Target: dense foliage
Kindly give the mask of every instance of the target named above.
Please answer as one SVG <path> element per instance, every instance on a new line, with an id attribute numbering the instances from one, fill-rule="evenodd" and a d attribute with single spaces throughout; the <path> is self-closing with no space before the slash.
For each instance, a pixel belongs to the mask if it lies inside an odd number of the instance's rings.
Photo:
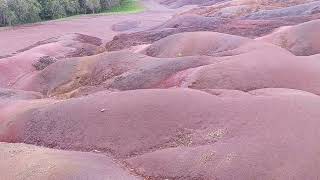
<path id="1" fill-rule="evenodd" d="M 97 13 L 118 5 L 121 3 L 121 0 L 0 0 L 0 26 L 3 26 L 19 24 L 36 22 L 42 20 L 47 20 L 60 18 L 77 14 Z"/>

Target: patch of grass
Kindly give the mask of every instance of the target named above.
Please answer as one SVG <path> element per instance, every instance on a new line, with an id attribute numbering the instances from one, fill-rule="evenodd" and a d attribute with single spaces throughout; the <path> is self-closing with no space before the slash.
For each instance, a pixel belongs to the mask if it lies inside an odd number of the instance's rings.
<path id="1" fill-rule="evenodd" d="M 116 6 L 110 9 L 105 11 L 104 13 L 129 13 L 140 12 L 144 10 L 143 6 L 141 4 L 138 0 L 123 0 L 119 6 Z"/>
<path id="2" fill-rule="evenodd" d="M 63 21 L 72 19 L 80 17 L 89 16 L 101 16 L 117 14 L 126 14 L 143 12 L 144 11 L 144 7 L 143 6 L 139 0 L 123 0 L 120 5 L 113 7 L 112 8 L 99 13 L 93 14 L 82 14 L 66 17 L 50 21 Z"/>

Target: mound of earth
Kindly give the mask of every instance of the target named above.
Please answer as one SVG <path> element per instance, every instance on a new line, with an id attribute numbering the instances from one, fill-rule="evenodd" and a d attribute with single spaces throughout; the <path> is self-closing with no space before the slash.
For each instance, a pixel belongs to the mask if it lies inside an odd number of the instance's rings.
<path id="1" fill-rule="evenodd" d="M 91 55 L 99 53 L 101 49 L 100 45 L 102 44 L 101 40 L 97 38 L 80 34 L 72 34 L 56 38 L 52 38 L 38 43 L 30 47 L 26 48 L 15 55 L 10 57 L 4 58 L 0 60 L 0 87 L 4 88 L 8 88 L 12 87 L 15 83 L 26 76 L 35 71 L 40 70 L 45 68 L 56 61 L 63 59 L 67 57 L 74 57 Z"/>
<path id="2" fill-rule="evenodd" d="M 313 20 L 320 18 L 320 11 L 318 9 L 319 1 L 305 1 L 301 0 L 283 1 L 264 1 L 238 0 L 236 1 L 228 1 L 208 6 L 195 8 L 189 11 L 177 15 L 161 25 L 144 31 L 131 33 L 125 33 L 117 35 L 111 41 L 106 44 L 106 49 L 109 51 L 119 50 L 143 44 L 150 44 L 163 38 L 171 35 L 183 32 L 206 31 L 211 31 L 253 38 L 264 36 L 276 29 L 283 26 L 290 26 Z"/>
<path id="3" fill-rule="evenodd" d="M 264 88 L 283 88 L 298 89 L 320 95 L 319 86 L 320 88 L 320 75 L 318 70 L 320 65 L 318 59 L 313 57 L 297 57 L 289 53 L 282 50 L 270 49 L 266 50 L 259 50 L 235 56 L 227 57 L 217 63 L 183 71 L 171 77 L 164 82 L 162 88 L 175 87 L 186 87 L 200 89 L 208 88 L 213 89 L 233 89 L 247 91 Z"/>
<path id="4" fill-rule="evenodd" d="M 95 54 L 97 50 L 96 47 L 102 45 L 102 40 L 96 37 L 89 36 L 84 34 L 76 33 L 72 33 L 74 34 L 69 34 L 64 36 L 56 37 L 51 38 L 43 41 L 38 42 L 33 45 L 17 51 L 17 53 L 20 53 L 34 48 L 38 48 L 40 46 L 49 44 L 54 43 L 60 44 L 66 47 L 73 48 L 75 49 L 72 51 L 68 52 L 68 54 L 57 56 L 60 57 L 69 57 L 86 56 Z"/>
<path id="5" fill-rule="evenodd" d="M 318 54 L 320 53 L 320 42 L 318 38 L 319 37 L 320 27 L 320 20 L 315 20 L 300 24 L 299 24 L 295 26 L 285 27 L 283 27 L 276 31 L 266 36 L 257 39 L 272 43 L 279 46 L 287 49 L 291 52 L 296 55 L 303 56 L 307 56 L 311 55 Z"/>
<path id="6" fill-rule="evenodd" d="M 147 176 L 163 179 L 246 179 L 285 179 L 289 178 L 304 179 L 302 178 L 315 179 L 318 175 L 317 168 L 319 164 L 319 159 L 315 158 L 319 147 L 314 137 L 318 137 L 317 127 L 319 122 L 315 107 L 319 102 L 319 98 L 312 96 L 287 96 L 279 97 L 274 96 L 263 100 L 259 98 L 255 100 L 246 97 L 246 103 L 239 103 L 240 100 L 234 100 L 232 104 L 228 104 L 225 111 L 216 106 L 210 110 L 215 110 L 215 120 L 220 119 L 218 114 L 222 113 L 220 122 L 221 126 L 215 124 L 213 130 L 202 129 L 202 138 L 214 139 L 214 144 L 204 143 L 200 145 L 196 143 L 197 137 L 194 132 L 184 138 L 192 145 L 162 149 L 131 158 L 127 160 L 128 164 L 133 168 L 138 169 L 138 173 Z M 298 113 L 301 107 L 307 108 L 310 110 L 303 109 L 304 114 Z M 300 145 L 308 146 L 308 148 L 301 150 Z M 289 115 L 294 112 L 293 116 Z"/>
<path id="7" fill-rule="evenodd" d="M 271 45 L 266 43 L 262 43 L 245 37 L 231 35 L 213 32 L 199 32 L 193 32 L 181 33 L 169 36 L 160 40 L 155 42 L 149 46 L 143 51 L 146 55 L 150 56 L 163 58 L 166 57 L 175 58 L 173 57 L 191 56 L 195 56 L 199 55 L 206 56 L 229 56 L 236 55 L 257 49 L 261 49 L 276 48 Z"/>
<path id="8" fill-rule="evenodd" d="M 273 32 L 276 29 L 283 26 L 290 26 L 316 19 L 320 19 L 320 13 L 311 16 L 289 17 L 283 17 L 275 19 L 267 20 L 255 20 L 235 19 L 231 19 L 211 17 L 207 17 L 196 15 L 182 15 L 177 17 L 156 28 L 144 31 L 131 33 L 125 33 L 117 35 L 113 38 L 113 40 L 106 43 L 106 47 L 107 51 L 115 51 L 125 49 L 130 47 L 135 46 L 146 44 L 150 44 L 161 39 L 171 35 L 180 33 L 184 32 L 207 31 L 217 32 L 246 37 L 251 38 L 261 37 Z"/>
<path id="9" fill-rule="evenodd" d="M 19 180 L 26 179 L 30 180 L 49 179 L 69 180 L 74 179 L 84 180 L 91 179 L 126 179 L 130 180 L 139 179 L 138 177 L 131 175 L 110 158 L 102 154 L 67 151 L 56 150 L 23 144 L 0 143 L 1 159 L 0 163 L 1 179 L 14 179 Z M 20 163 L 22 162 L 28 162 L 26 163 Z"/>
<path id="10" fill-rule="evenodd" d="M 92 86 L 88 92 L 96 92 L 102 90 L 126 90 L 159 88 L 180 87 L 186 87 L 198 89 L 233 89 L 245 91 L 264 88 L 289 88 L 302 90 L 317 94 L 319 94 L 320 76 L 317 70 L 318 66 L 317 57 L 296 57 L 286 50 L 274 45 L 260 41 L 237 36 L 230 35 L 212 32 L 191 32 L 189 33 L 181 33 L 164 38 L 152 44 L 143 51 L 147 56 L 141 54 L 124 51 L 120 51 L 111 53 L 107 52 L 95 56 L 70 59 L 66 61 L 60 61 L 41 71 L 38 71 L 16 83 L 14 88 L 24 90 L 40 92 L 48 96 L 55 96 L 67 93 L 66 97 L 74 96 L 69 94 L 81 87 Z M 299 77 L 296 77 L 296 72 L 300 72 Z"/>
<path id="11" fill-rule="evenodd" d="M 51 96 L 70 92 L 84 86 L 100 86 L 100 89 L 117 89 L 122 90 L 148 88 L 157 87 L 163 81 L 176 73 L 187 69 L 209 64 L 215 61 L 209 57 L 191 57 L 169 58 L 165 59 L 161 58 L 155 58 L 139 54 L 126 51 L 118 51 L 120 52 L 104 53 L 98 55 L 87 57 L 70 59 L 63 61 L 59 61 L 51 65 L 47 68 L 41 71 L 37 71 L 25 78 L 15 84 L 14 88 L 32 91 L 40 92 L 47 96 Z"/>
<path id="12" fill-rule="evenodd" d="M 7 141 L 5 134 L 10 133 L 13 138 L 9 142 L 22 142 L 55 148 L 73 150 L 106 152 L 115 158 L 124 162 L 138 174 L 155 179 L 231 179 L 235 177 L 242 179 L 249 179 L 255 177 L 262 179 L 285 179 L 289 177 L 297 178 L 306 177 L 312 179 L 318 175 L 319 161 L 317 154 L 320 147 L 317 142 L 320 136 L 317 130 L 319 113 L 317 108 L 320 104 L 320 97 L 306 93 L 296 94 L 289 90 L 287 95 L 283 89 L 271 96 L 259 95 L 241 95 L 237 98 L 218 96 L 201 91 L 184 89 L 174 89 L 170 90 L 142 90 L 108 93 L 101 92 L 84 97 L 58 102 L 20 113 L 16 117 L 11 119 L 7 130 L 2 131 L 0 137 L 1 141 Z"/>

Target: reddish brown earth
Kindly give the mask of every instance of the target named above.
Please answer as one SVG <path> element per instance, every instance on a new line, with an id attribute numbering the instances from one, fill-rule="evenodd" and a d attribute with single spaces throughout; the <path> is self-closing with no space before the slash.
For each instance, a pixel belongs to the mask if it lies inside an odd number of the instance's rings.
<path id="1" fill-rule="evenodd" d="M 261 40 L 272 43 L 281 47 L 287 49 L 294 54 L 300 56 L 307 56 L 311 55 L 318 54 L 320 53 L 320 42 L 315 40 L 319 38 L 320 26 L 320 20 L 314 20 L 316 21 L 312 21 L 301 24 L 295 26 L 283 27 L 269 35 L 262 37 L 258 39 Z"/>
<path id="2" fill-rule="evenodd" d="M 2 179 L 29 179 L 33 180 L 46 179 L 58 179 L 62 180 L 79 179 L 128 179 L 132 180 L 140 178 L 134 176 L 127 172 L 109 157 L 98 153 L 89 153 L 57 150 L 23 144 L 18 144 L 0 143 L 1 157 L 1 162 L 0 167 Z"/>
<path id="3" fill-rule="evenodd" d="M 145 12 L 135 14 L 100 16 L 83 16 L 72 19 L 45 22 L 38 24 L 0 29 L 0 81 L 0 179 L 54 180 L 67 179 L 117 180 L 136 179 L 159 180 L 209 180 L 258 179 L 266 180 L 301 179 L 316 180 L 320 175 L 320 146 L 318 142 L 320 135 L 320 38 L 320 1 L 306 0 L 244 0 L 222 1 L 206 0 L 197 1 L 189 0 L 143 0 L 143 4 L 148 8 Z"/>
<path id="4" fill-rule="evenodd" d="M 124 14 L 103 16 L 104 15 L 98 15 L 78 16 L 65 19 L 38 23 L 34 24 L 5 28 L 0 28 L 0 38 L 1 36 L 0 45 L 1 49 L 0 53 L 0 57 L 2 57 L 13 54 L 20 50 L 33 45 L 40 41 L 44 41 L 50 38 L 55 37 L 63 36 L 69 33 L 78 33 L 100 38 L 104 43 L 112 39 L 118 32 L 112 30 L 112 26 L 115 24 L 127 21 L 138 20 L 141 22 L 138 26 L 129 31 L 137 31 L 147 29 L 162 23 L 171 17 L 174 13 L 190 9 L 183 7 L 179 9 L 172 10 L 153 2 L 153 0 L 141 0 L 148 11 L 128 15 Z"/>

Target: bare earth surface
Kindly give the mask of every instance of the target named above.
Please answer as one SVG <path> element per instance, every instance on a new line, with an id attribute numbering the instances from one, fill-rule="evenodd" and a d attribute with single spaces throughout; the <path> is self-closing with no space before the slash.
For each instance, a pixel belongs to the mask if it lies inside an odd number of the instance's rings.
<path id="1" fill-rule="evenodd" d="M 36 180 L 40 179 L 61 180 L 79 179 L 92 180 L 129 180 L 134 179 L 157 180 L 289 180 L 317 180 L 320 176 L 320 110 L 320 1 L 313 0 L 144 0 L 145 12 L 135 14 L 84 16 L 29 25 L 0 29 L 0 109 L 0 179 L 11 180 Z"/>
<path id="2" fill-rule="evenodd" d="M 26 25 L 10 28 L 0 28 L 0 38 L 1 36 L 0 45 L 1 48 L 0 53 L 0 57 L 14 53 L 19 50 L 25 48 L 43 40 L 64 35 L 68 33 L 79 33 L 97 37 L 106 42 L 112 39 L 118 32 L 112 30 L 112 25 L 123 22 L 132 21 L 138 21 L 140 26 L 132 28 L 131 31 L 137 31 L 150 28 L 154 26 L 162 23 L 169 19 L 169 18 L 178 11 L 169 9 L 152 1 L 145 0 L 143 5 L 148 9 L 146 12 L 127 15 L 125 14 L 121 15 L 97 15 L 73 17 L 60 20 L 39 23 L 32 25 Z M 186 9 L 186 7 L 182 7 L 179 11 Z"/>

